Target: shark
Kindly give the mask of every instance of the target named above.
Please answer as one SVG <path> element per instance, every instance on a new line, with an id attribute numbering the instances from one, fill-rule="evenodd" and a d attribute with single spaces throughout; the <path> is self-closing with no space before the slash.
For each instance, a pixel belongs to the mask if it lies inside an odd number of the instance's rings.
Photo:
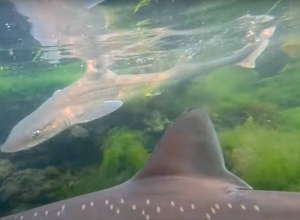
<path id="1" fill-rule="evenodd" d="M 199 76 L 213 69 L 227 65 L 235 64 L 249 68 L 255 67 L 255 61 L 268 45 L 270 37 L 272 36 L 276 28 L 272 27 L 264 29 L 261 33 L 260 37 L 256 42 L 250 43 L 241 49 L 226 57 L 206 62 L 192 62 L 180 63 L 168 70 L 154 73 L 119 75 L 108 69 L 96 60 L 88 60 L 85 74 L 79 79 L 70 85 L 56 92 L 34 111 L 23 119 L 13 127 L 6 140 L 2 146 L 0 151 L 9 153 L 29 149 L 51 138 L 74 125 L 85 123 L 101 118 L 116 111 L 122 106 L 124 102 L 130 101 L 142 93 L 148 91 L 146 95 L 151 96 L 152 94 L 159 95 L 162 87 L 175 85 L 184 80 Z"/>
<path id="2" fill-rule="evenodd" d="M 215 128 L 207 112 L 200 108 L 192 108 L 179 115 L 166 131 L 143 168 L 136 173 L 133 177 L 119 185 L 113 187 L 53 203 L 2 218 L 0 220 L 36 220 L 43 219 L 54 220 L 58 219 L 63 220 L 96 220 L 100 219 L 121 220 L 200 220 L 273 220 L 298 220 L 300 215 L 299 203 L 300 199 L 300 193 L 295 192 L 254 190 L 251 186 L 226 168 L 222 151 Z"/>

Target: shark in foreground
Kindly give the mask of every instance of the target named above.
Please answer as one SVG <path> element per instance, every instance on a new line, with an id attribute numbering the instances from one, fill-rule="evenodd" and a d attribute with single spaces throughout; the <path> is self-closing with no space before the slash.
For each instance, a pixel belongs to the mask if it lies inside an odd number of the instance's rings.
<path id="1" fill-rule="evenodd" d="M 15 152 L 31 148 L 43 142 L 56 135 L 75 124 L 85 123 L 105 116 L 115 111 L 121 107 L 123 102 L 133 98 L 138 94 L 146 90 L 151 91 L 148 95 L 155 93 L 160 86 L 165 86 L 175 84 L 183 80 L 198 76 L 215 68 L 227 65 L 235 64 L 249 68 L 255 67 L 255 60 L 264 50 L 267 46 L 270 38 L 275 31 L 275 27 L 270 27 L 262 31 L 259 38 L 256 42 L 250 43 L 230 56 L 204 63 L 190 63 L 180 64 L 166 71 L 155 73 L 132 75 L 117 75 L 111 71 L 105 68 L 94 60 L 88 61 L 87 70 L 83 77 L 77 81 L 61 90 L 57 91 L 32 113 L 26 117 L 13 127 L 7 139 L 1 148 L 1 152 Z"/>
<path id="2" fill-rule="evenodd" d="M 284 220 L 298 220 L 300 215 L 300 193 L 253 190 L 249 185 L 226 169 L 220 145 L 213 125 L 207 113 L 198 109 L 190 109 L 178 117 L 165 133 L 143 169 L 138 172 L 135 176 L 124 183 L 111 188 L 61 201 L 2 218 L 1 220 L 37 220 L 41 219 L 56 220 L 97 220 L 101 219 L 120 220 Z"/>

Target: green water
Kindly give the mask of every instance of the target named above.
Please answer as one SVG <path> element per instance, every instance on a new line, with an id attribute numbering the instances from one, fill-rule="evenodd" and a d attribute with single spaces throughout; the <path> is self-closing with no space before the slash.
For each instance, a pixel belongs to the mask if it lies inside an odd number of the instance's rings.
<path id="1" fill-rule="evenodd" d="M 101 6 L 107 11 L 109 20 L 108 28 L 112 33 L 134 31 L 126 37 L 117 37 L 104 43 L 107 47 L 106 53 L 139 42 L 133 49 L 120 54 L 113 61 L 110 68 L 118 74 L 132 74 L 147 73 L 165 70 L 178 63 L 186 61 L 199 62 L 223 57 L 242 47 L 246 42 L 245 31 L 249 28 L 258 32 L 271 25 L 276 25 L 277 29 L 267 48 L 258 59 L 254 69 L 248 69 L 236 66 L 223 67 L 165 90 L 159 96 L 145 97 L 142 93 L 140 98 L 129 102 L 113 114 L 80 126 L 86 130 L 88 135 L 83 137 L 75 135 L 70 129 L 42 144 L 26 151 L 12 154 L 0 153 L 0 216 L 108 187 L 122 182 L 134 175 L 143 165 L 168 125 L 183 111 L 192 107 L 202 107 L 208 110 L 218 132 L 228 168 L 247 182 L 254 188 L 259 189 L 300 191 L 300 174 L 297 169 L 300 165 L 300 56 L 299 13 L 300 5 L 297 0 L 283 1 L 164 1 L 153 1 L 139 7 L 137 2 L 108 1 Z M 4 142 L 12 127 L 39 106 L 57 90 L 65 87 L 81 77 L 85 69 L 85 61 L 78 59 L 65 59 L 54 65 L 42 59 L 39 46 L 20 48 L 12 43 L 8 44 L 4 35 L 0 40 L 0 143 Z M 248 13 L 254 15 L 268 14 L 275 17 L 276 23 L 240 25 L 236 19 Z M 179 31 L 195 31 L 194 34 L 185 35 L 174 34 L 156 41 L 151 41 L 151 37 L 159 35 L 156 28 L 161 28 Z"/>

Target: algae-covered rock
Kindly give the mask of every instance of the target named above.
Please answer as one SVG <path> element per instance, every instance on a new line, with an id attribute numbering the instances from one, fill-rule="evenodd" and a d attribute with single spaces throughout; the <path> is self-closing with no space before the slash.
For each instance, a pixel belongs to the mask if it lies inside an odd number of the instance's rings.
<path id="1" fill-rule="evenodd" d="M 125 177 L 130 177 L 141 168 L 144 164 L 149 155 L 144 146 L 143 140 L 143 136 L 141 132 L 125 129 L 123 129 L 109 136 L 104 145 L 103 160 L 101 168 L 105 172 L 107 177 L 115 177 L 123 179 Z"/>
<path id="2" fill-rule="evenodd" d="M 300 106 L 293 108 L 291 108 L 287 109 L 280 112 L 280 116 L 282 126 L 284 126 L 289 130 L 300 130 Z"/>
<path id="3" fill-rule="evenodd" d="M 208 104 L 216 111 L 234 108 L 236 106 L 243 104 L 249 103 L 253 101 L 253 92 L 255 91 L 253 87 L 254 82 L 256 81 L 257 75 L 256 71 L 251 69 L 246 69 L 236 66 L 228 66 L 230 67 L 225 67 L 214 70 L 204 77 L 194 81 L 187 91 L 188 99 L 195 102 L 200 104 L 198 97 L 205 95 L 206 103 Z"/>
<path id="4" fill-rule="evenodd" d="M 13 173 L 6 178 L 1 185 L 0 190 L 0 195 L 1 201 L 9 204 L 10 206 L 15 207 L 31 208 L 34 205 L 40 205 L 48 203 L 67 198 L 70 193 L 70 185 L 75 181 L 75 177 L 71 175 L 68 171 L 63 172 L 54 167 L 48 167 L 45 169 L 26 169 L 17 171 Z"/>
<path id="5" fill-rule="evenodd" d="M 266 126 L 262 126 L 254 122 L 250 117 L 249 120 L 243 125 L 231 130 L 221 132 L 219 136 L 222 144 L 227 152 L 229 156 L 230 163 L 233 171 L 239 175 L 243 179 L 255 188 L 274 190 L 288 190 L 290 186 L 299 183 L 300 175 L 298 171 L 300 164 L 300 150 L 299 146 L 300 138 L 299 131 L 295 132 L 287 132 Z"/>
<path id="6" fill-rule="evenodd" d="M 262 124 L 267 123 L 271 123 L 277 118 L 279 110 L 278 110 L 276 105 L 272 104 L 264 103 L 251 103 L 242 107 L 243 112 L 249 117 L 250 116 L 257 122 L 261 123 Z"/>
<path id="7" fill-rule="evenodd" d="M 126 129 L 113 129 L 105 141 L 103 148 L 103 158 L 101 166 L 100 161 L 96 165 L 95 163 L 85 167 L 78 171 L 77 174 L 80 180 L 74 185 L 73 189 L 74 195 L 78 195 L 99 190 L 116 185 L 132 177 L 144 164 L 149 156 L 147 151 L 144 146 L 144 143 L 146 139 L 142 133 L 137 131 Z"/>
<path id="8" fill-rule="evenodd" d="M 163 117 L 160 112 L 156 110 L 150 113 L 150 117 L 149 118 L 145 118 L 144 121 L 145 125 L 147 126 L 146 131 L 151 131 L 156 132 L 163 131 L 168 125 L 170 121 L 169 122 L 168 118 Z"/>
<path id="9" fill-rule="evenodd" d="M 298 62 L 293 65 L 288 65 L 282 70 L 280 75 L 266 79 L 262 80 L 261 85 L 258 87 L 255 95 L 261 102 L 272 103 L 279 107 L 286 108 L 295 107 L 300 105 L 300 92 L 299 88 L 300 76 L 300 66 Z"/>
<path id="10" fill-rule="evenodd" d="M 2 159 L 1 161 L 0 159 L 0 186 L 4 180 L 15 171 L 15 167 L 14 166 L 10 161 L 6 159 Z"/>
<path id="11" fill-rule="evenodd" d="M 282 44 L 281 48 L 290 58 L 299 60 L 300 58 L 300 37 L 291 37 L 287 39 L 285 43 Z"/>
<path id="12" fill-rule="evenodd" d="M 64 65 L 52 68 L 48 70 L 44 70 L 43 73 L 35 72 L 31 73 L 28 69 L 26 74 L 24 71 L 24 76 L 20 75 L 16 76 L 12 76 L 0 75 L 0 98 L 7 96 L 11 96 L 13 99 L 13 95 L 24 96 L 26 97 L 49 90 L 53 92 L 66 86 L 70 84 L 76 80 L 82 75 L 84 71 L 84 67 L 79 63 L 73 63 L 75 64 Z"/>

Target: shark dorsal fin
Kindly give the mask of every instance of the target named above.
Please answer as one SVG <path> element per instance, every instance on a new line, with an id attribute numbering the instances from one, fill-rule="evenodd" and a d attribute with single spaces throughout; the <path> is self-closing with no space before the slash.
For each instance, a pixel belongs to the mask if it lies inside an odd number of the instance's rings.
<path id="1" fill-rule="evenodd" d="M 215 178 L 234 185 L 238 188 L 248 189 L 252 189 L 247 183 L 235 176 L 226 169 L 221 148 L 213 125 L 207 113 L 204 111 L 197 109 L 192 109 L 180 115 L 172 126 L 168 128 L 163 137 L 160 141 L 146 165 L 133 179 L 134 180 L 143 179 L 152 177 L 176 175 L 179 176 L 189 176 L 199 178 Z"/>
<path id="2" fill-rule="evenodd" d="M 86 77 L 93 80 L 96 78 L 109 78 L 116 77 L 116 74 L 112 71 L 107 68 L 106 69 L 106 64 L 102 61 L 96 59 L 86 60 L 86 69 L 85 73 Z"/>

